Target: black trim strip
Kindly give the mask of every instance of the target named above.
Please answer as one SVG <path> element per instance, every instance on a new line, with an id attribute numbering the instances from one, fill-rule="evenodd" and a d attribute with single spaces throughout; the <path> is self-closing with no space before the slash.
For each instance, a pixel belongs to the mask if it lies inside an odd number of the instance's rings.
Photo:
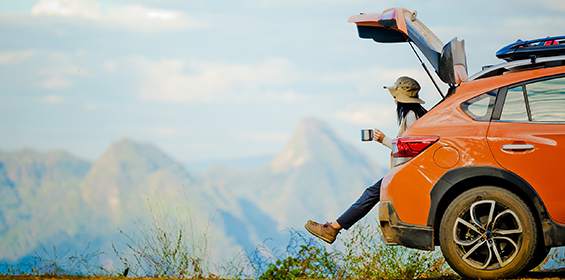
<path id="1" fill-rule="evenodd" d="M 401 221 L 397 214 L 393 204 L 385 201 L 378 204 L 380 225 L 383 236 L 383 242 L 387 245 L 401 245 L 410 248 L 425 250 L 434 250 L 434 233 L 431 227 L 409 224 Z"/>
<path id="2" fill-rule="evenodd" d="M 495 102 L 495 106 L 493 112 L 493 116 L 492 114 L 491 120 L 500 120 L 500 117 L 502 113 L 502 109 L 505 101 L 508 88 L 509 87 L 504 87 L 498 90 L 497 98 Z"/>

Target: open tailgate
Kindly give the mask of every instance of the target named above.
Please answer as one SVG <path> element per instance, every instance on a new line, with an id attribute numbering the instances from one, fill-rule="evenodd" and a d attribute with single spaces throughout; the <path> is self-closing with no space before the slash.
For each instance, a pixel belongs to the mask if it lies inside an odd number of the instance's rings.
<path id="1" fill-rule="evenodd" d="M 420 50 L 431 64 L 442 81 L 450 85 L 459 84 L 467 78 L 467 73 L 466 58 L 464 44 L 464 40 L 458 41 L 456 37 L 448 43 L 444 45 L 439 38 L 420 21 L 416 17 L 416 12 L 413 13 L 404 8 L 392 8 L 380 13 L 363 14 L 351 16 L 348 21 L 357 25 L 359 36 L 361 38 L 373 39 L 375 42 L 384 43 L 413 42 Z"/>

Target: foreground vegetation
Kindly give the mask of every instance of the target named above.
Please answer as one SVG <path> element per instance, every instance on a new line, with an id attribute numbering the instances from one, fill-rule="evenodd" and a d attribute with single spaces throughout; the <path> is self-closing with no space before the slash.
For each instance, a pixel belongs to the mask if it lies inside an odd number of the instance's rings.
<path id="1" fill-rule="evenodd" d="M 152 217 L 150 224 L 139 224 L 136 233 L 123 233 L 127 241 L 123 250 L 114 249 L 114 253 L 123 266 L 112 270 L 99 265 L 99 256 L 107 253 L 88 249 L 82 252 L 58 252 L 56 247 L 37 252 L 31 261 L 14 265 L 0 263 L 0 275 L 5 277 L 22 276 L 62 277 L 91 276 L 97 279 L 120 276 L 157 278 L 206 279 L 358 279 L 372 279 L 459 278 L 448 266 L 439 250 L 431 252 L 410 249 L 399 246 L 384 246 L 380 239 L 380 233 L 376 222 L 363 221 L 340 236 L 340 244 L 330 246 L 322 243 L 316 239 L 295 230 L 290 230 L 290 239 L 286 249 L 274 251 L 260 245 L 252 252 L 244 252 L 223 263 L 215 263 L 211 261 L 209 247 L 211 222 L 199 223 L 188 210 L 166 211 L 160 203 L 150 205 Z M 554 250 L 545 262 L 550 260 L 560 267 L 565 267 L 565 255 Z"/>
<path id="2" fill-rule="evenodd" d="M 328 246 L 295 230 L 290 230 L 291 237 L 286 250 L 274 252 L 260 245 L 255 251 L 241 254 L 226 264 L 212 264 L 207 258 L 204 246 L 197 247 L 187 244 L 181 230 L 173 234 L 165 232 L 162 228 L 156 227 L 150 232 L 158 234 L 152 236 L 146 235 L 140 240 L 131 239 L 128 247 L 128 252 L 116 252 L 127 269 L 127 276 L 140 277 L 160 277 L 201 279 L 205 278 L 214 279 L 220 278 L 245 279 L 249 278 L 266 279 L 319 278 L 326 279 L 365 279 L 369 278 L 394 279 L 412 279 L 418 277 L 455 277 L 454 273 L 448 268 L 439 252 L 427 252 L 397 247 L 383 246 L 374 227 L 366 223 L 362 223 L 341 236 L 342 243 L 335 246 Z M 35 256 L 32 263 L 13 265 L 3 264 L 4 275 L 27 275 L 60 276 L 67 275 L 90 276 L 119 276 L 124 274 L 125 270 L 109 271 L 97 265 L 96 260 L 102 253 L 98 251 L 90 252 L 58 253 L 55 247 Z"/>

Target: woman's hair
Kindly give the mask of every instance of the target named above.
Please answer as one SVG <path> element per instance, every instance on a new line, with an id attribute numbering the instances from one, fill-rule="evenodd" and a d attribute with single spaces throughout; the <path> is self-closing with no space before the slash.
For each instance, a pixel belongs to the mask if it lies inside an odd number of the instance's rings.
<path id="1" fill-rule="evenodd" d="M 397 102 L 397 110 L 396 108 L 397 113 L 398 123 L 401 124 L 406 115 L 412 110 L 415 114 L 417 119 L 424 115 L 427 111 L 418 103 L 407 103 Z"/>

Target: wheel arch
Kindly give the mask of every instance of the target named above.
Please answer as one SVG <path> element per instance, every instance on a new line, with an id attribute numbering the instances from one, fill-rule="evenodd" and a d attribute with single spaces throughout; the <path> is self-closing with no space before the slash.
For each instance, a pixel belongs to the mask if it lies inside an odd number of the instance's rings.
<path id="1" fill-rule="evenodd" d="M 504 169 L 488 166 L 472 166 L 453 169 L 445 173 L 438 181 L 431 190 L 430 195 L 431 202 L 427 225 L 434 229 L 434 244 L 439 245 L 439 240 L 438 235 L 440 222 L 446 209 L 451 201 L 460 194 L 472 188 L 484 185 L 488 185 L 500 187 L 508 190 L 514 193 L 527 203 L 528 207 L 532 210 L 535 218 L 544 240 L 545 246 L 562 246 L 564 241 L 559 241 L 565 234 L 565 227 L 558 225 L 550 218 L 544 205 L 541 199 L 534 189 L 525 181 L 517 175 Z"/>

